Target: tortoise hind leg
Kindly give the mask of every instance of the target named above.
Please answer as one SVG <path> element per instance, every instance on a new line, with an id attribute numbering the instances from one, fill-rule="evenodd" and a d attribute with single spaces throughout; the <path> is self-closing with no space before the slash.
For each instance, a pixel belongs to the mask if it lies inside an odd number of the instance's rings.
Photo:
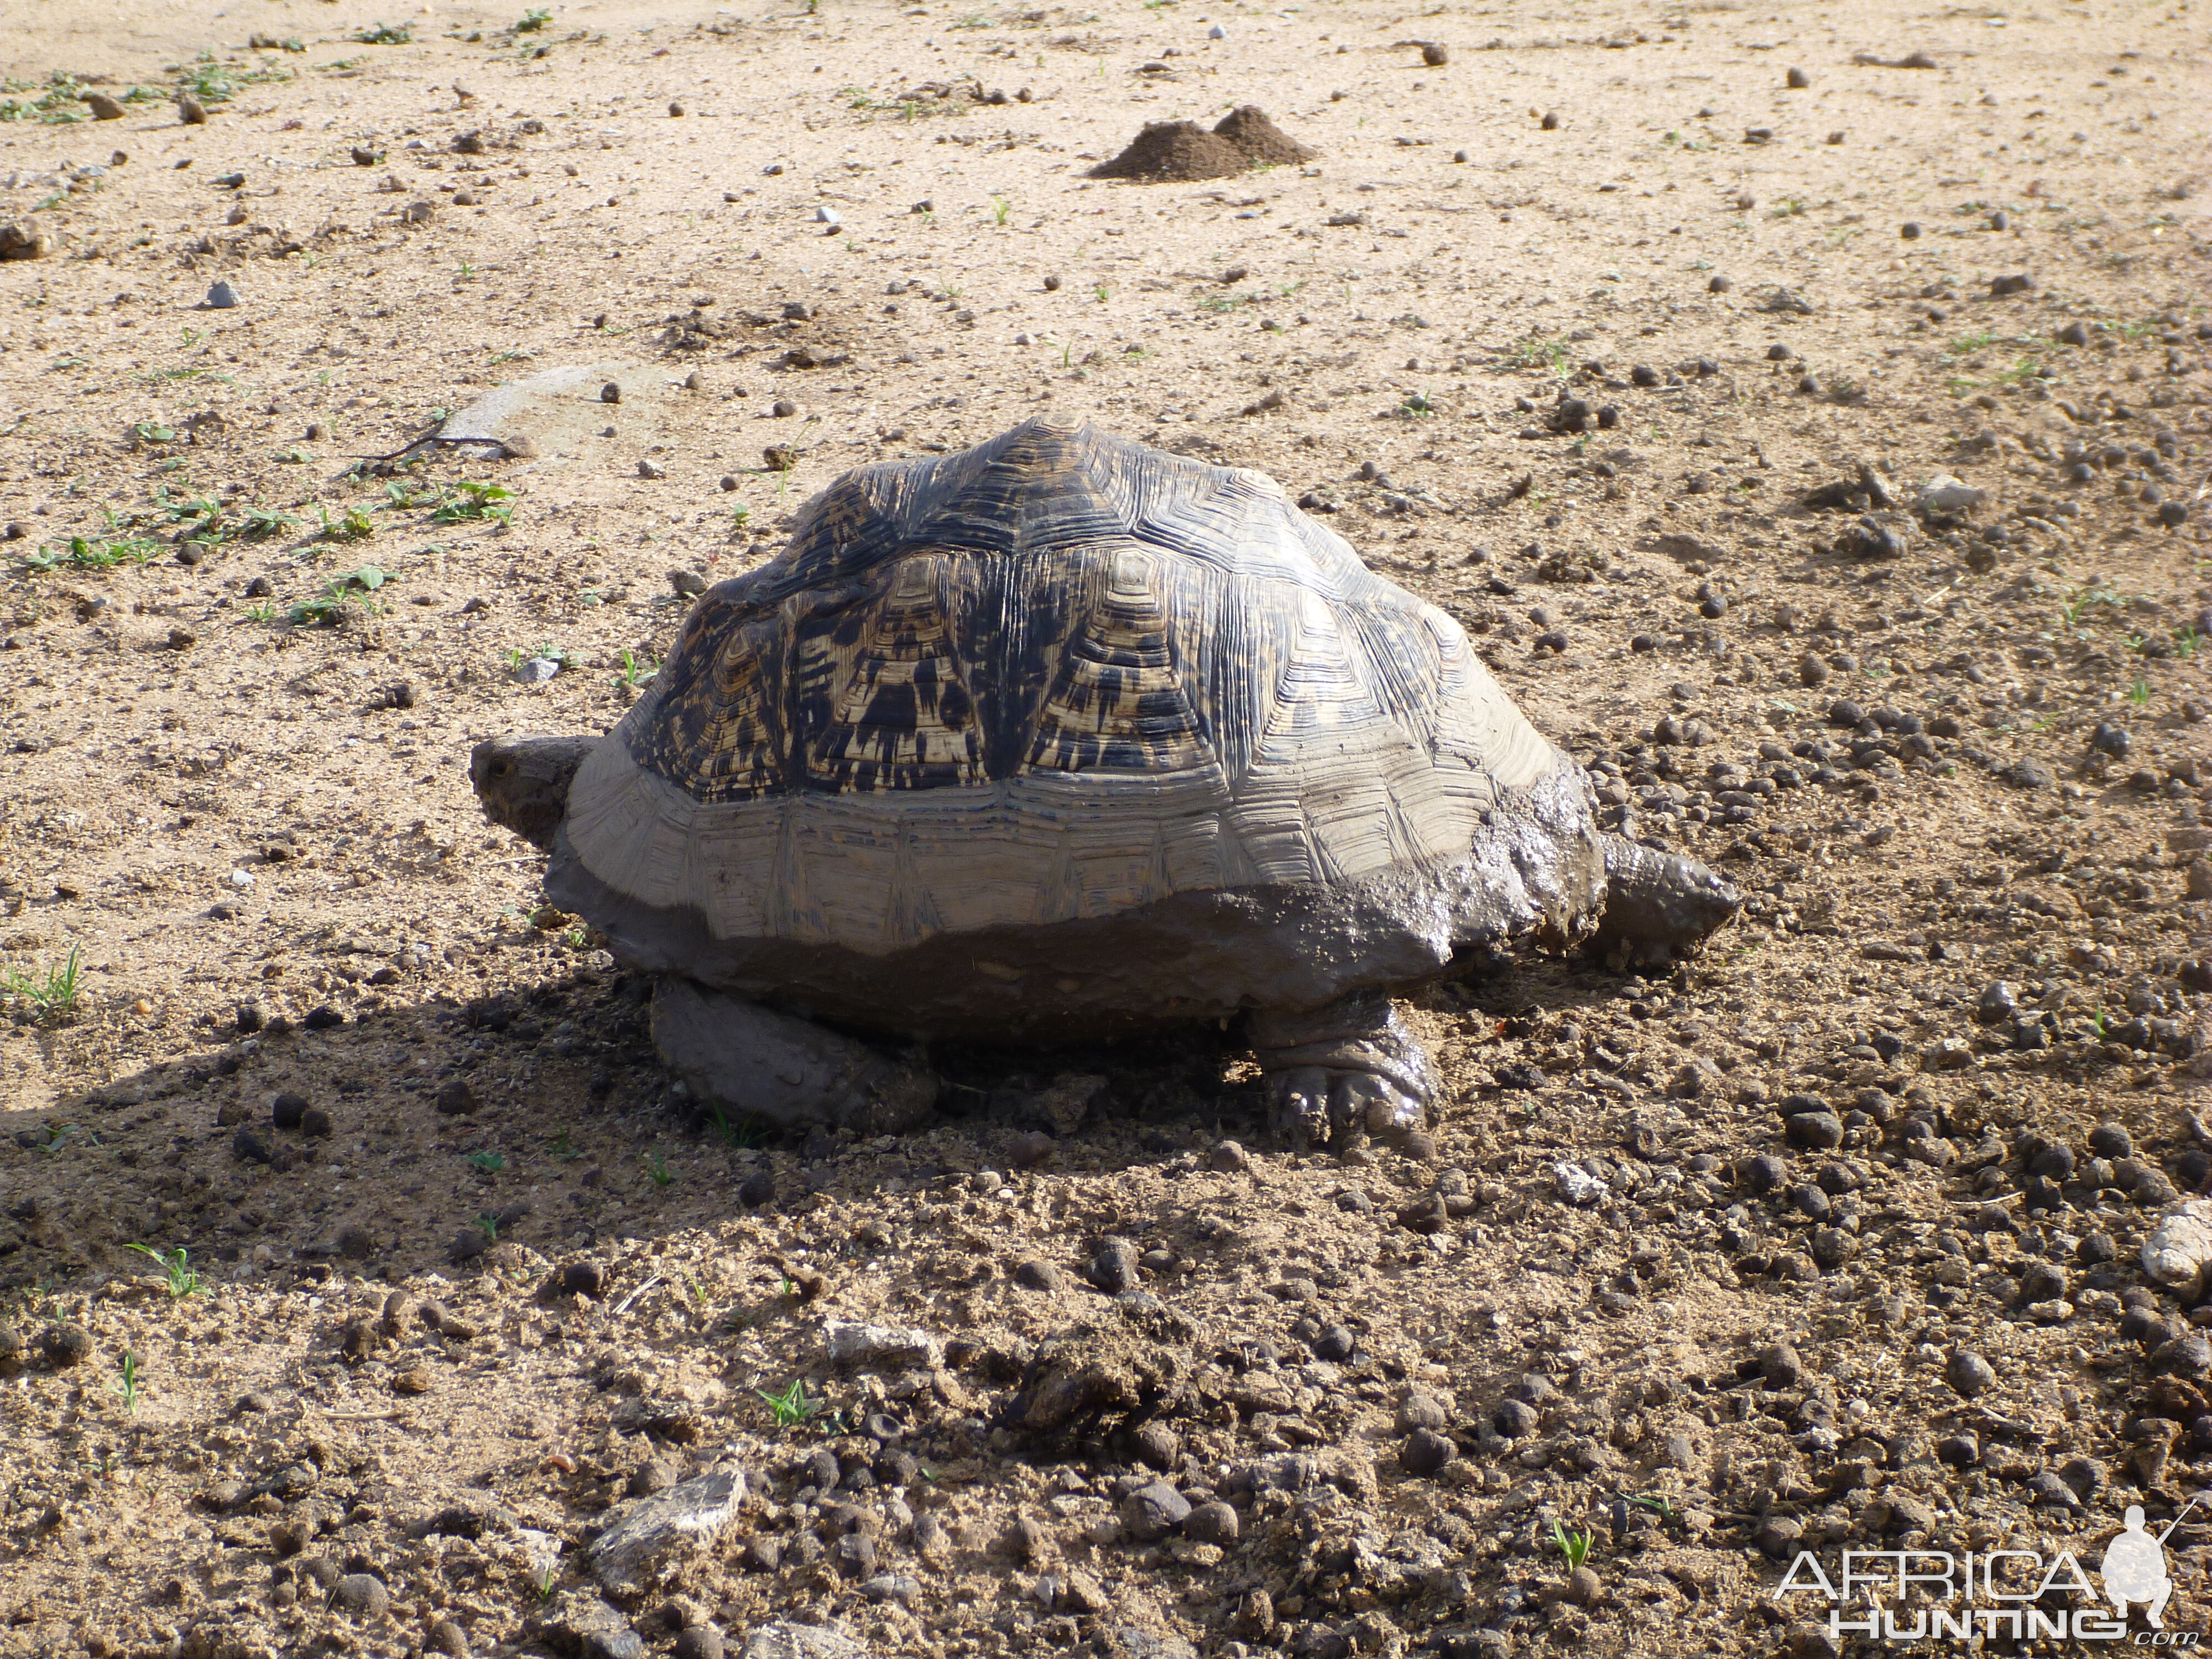
<path id="1" fill-rule="evenodd" d="M 1438 1084 L 1428 1055 L 1381 991 L 1364 991 L 1309 1011 L 1257 1011 L 1248 1018 L 1247 1036 L 1267 1076 L 1275 1134 L 1295 1146 L 1341 1148 L 1359 1143 L 1370 1133 L 1400 1135 L 1422 1127 Z"/>
<path id="2" fill-rule="evenodd" d="M 823 1126 L 877 1135 L 909 1129 L 931 1115 L 939 1090 L 938 1078 L 925 1066 L 889 1059 L 869 1044 L 671 974 L 656 982 L 652 1012 L 652 1035 L 662 1058 L 702 1105 L 781 1127 Z"/>

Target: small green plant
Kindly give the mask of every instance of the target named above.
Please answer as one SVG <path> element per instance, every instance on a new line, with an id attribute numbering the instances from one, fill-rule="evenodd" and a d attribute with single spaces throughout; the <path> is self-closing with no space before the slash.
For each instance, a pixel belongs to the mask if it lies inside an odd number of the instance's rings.
<path id="1" fill-rule="evenodd" d="M 716 1102 L 709 1108 L 709 1118 L 716 1135 L 728 1146 L 736 1149 L 747 1149 L 762 1144 L 766 1135 L 758 1121 L 750 1115 L 733 1118 L 721 1103 Z"/>
<path id="2" fill-rule="evenodd" d="M 346 620 L 348 605 L 356 603 L 353 597 L 356 592 L 372 594 L 389 580 L 384 571 L 375 566 L 365 566 L 328 580 L 322 595 L 295 604 L 288 616 L 295 626 L 338 627 Z M 366 607 L 373 611 L 381 609 L 381 602 L 371 600 Z"/>
<path id="3" fill-rule="evenodd" d="M 166 1253 L 142 1243 L 132 1243 L 127 1249 L 149 1256 L 162 1271 L 170 1300 L 176 1301 L 193 1295 L 204 1293 L 205 1287 L 199 1274 L 189 1266 L 188 1250 L 181 1246 L 171 1252 Z"/>
<path id="4" fill-rule="evenodd" d="M 1109 296 L 1109 289 L 1107 283 L 1100 283 L 1094 286 L 1094 294 L 1097 302 L 1103 304 L 1107 302 Z"/>
<path id="5" fill-rule="evenodd" d="M 806 1393 L 803 1379 L 794 1379 L 781 1395 L 757 1389 L 753 1392 L 770 1407 L 774 1426 L 779 1430 L 787 1430 L 802 1426 L 823 1409 L 823 1402 L 811 1400 Z"/>
<path id="6" fill-rule="evenodd" d="M 1582 1567 L 1591 1548 L 1593 1537 L 1589 1532 L 1569 1529 L 1555 1516 L 1551 1522 L 1552 1540 L 1565 1559 L 1571 1571 Z"/>
<path id="7" fill-rule="evenodd" d="M 539 659 L 555 660 L 564 671 L 574 665 L 574 654 L 559 647 L 548 643 L 533 649 L 513 647 L 505 654 L 504 660 L 510 673 L 519 670 L 525 662 Z"/>
<path id="8" fill-rule="evenodd" d="M 503 1155 L 495 1151 L 481 1149 L 465 1155 L 464 1160 L 481 1174 L 487 1176 L 496 1175 L 506 1168 L 507 1161 Z"/>
<path id="9" fill-rule="evenodd" d="M 484 1212 L 475 1217 L 471 1224 L 484 1234 L 489 1241 L 496 1242 L 498 1237 L 499 1218 L 495 1212 Z"/>
<path id="10" fill-rule="evenodd" d="M 1993 330 L 1982 329 L 1971 331 L 1953 342 L 1948 348 L 1950 354 L 1955 356 L 1970 356 L 1996 342 L 1999 337 Z"/>
<path id="11" fill-rule="evenodd" d="M 2151 688 L 2144 678 L 2139 676 L 2132 682 L 2128 694 L 2130 701 L 2138 708 L 2147 707 L 2151 698 Z"/>
<path id="12" fill-rule="evenodd" d="M 649 657 L 640 657 L 626 647 L 620 653 L 620 667 L 612 682 L 617 686 L 634 690 L 653 678 L 658 671 L 658 664 Z"/>
<path id="13" fill-rule="evenodd" d="M 317 507 L 321 526 L 316 534 L 319 539 L 332 542 L 349 542 L 367 538 L 374 534 L 375 527 L 366 509 L 357 505 L 345 507 L 335 520 L 325 507 Z"/>
<path id="14" fill-rule="evenodd" d="M 2124 595 L 2100 585 L 2093 585 L 2075 591 L 2062 602 L 2062 612 L 2069 627 L 2077 627 L 2091 610 L 2099 607 L 2115 608 L 2124 603 Z"/>
<path id="15" fill-rule="evenodd" d="M 535 1564 L 532 1569 L 529 1581 L 532 1592 L 541 1605 L 551 1603 L 557 1593 L 557 1574 L 555 1562 L 550 1559 L 542 1559 Z"/>
<path id="16" fill-rule="evenodd" d="M 660 1151 L 655 1147 L 641 1155 L 641 1159 L 657 1188 L 665 1189 L 677 1180 L 678 1172 L 666 1163 Z"/>
<path id="17" fill-rule="evenodd" d="M 36 553 L 19 556 L 19 562 L 28 573 L 44 573 L 56 569 L 103 570 L 126 564 L 144 564 L 156 556 L 161 544 L 153 538 L 140 537 L 100 538 L 76 536 L 58 549 L 43 544 Z"/>
<path id="18" fill-rule="evenodd" d="M 354 43 L 375 46 L 396 46 L 411 44 L 411 33 L 407 26 L 390 26 L 379 21 L 374 27 L 357 32 L 349 38 Z"/>
<path id="19" fill-rule="evenodd" d="M 994 197 L 993 200 L 994 207 L 994 224 L 1003 228 L 1007 222 L 1011 210 L 1011 203 L 1007 198 Z"/>
<path id="20" fill-rule="evenodd" d="M 0 989 L 30 1006 L 41 1023 L 62 1024 L 76 1016 L 82 988 L 81 947 L 73 945 L 64 964 L 58 968 L 49 967 L 43 975 L 11 969 L 0 977 Z"/>
<path id="21" fill-rule="evenodd" d="M 271 601 L 259 600 L 246 605 L 242 613 L 245 621 L 258 623 L 270 623 L 278 620 L 283 614 L 281 609 Z"/>
<path id="22" fill-rule="evenodd" d="M 58 1129 L 49 1128 L 47 1140 L 37 1144 L 37 1149 L 50 1156 L 59 1152 L 79 1131 L 79 1127 L 72 1124 Z"/>
<path id="23" fill-rule="evenodd" d="M 534 354 L 528 349 L 520 348 L 501 352 L 490 360 L 491 366 L 496 366 L 511 362 L 526 362 L 532 360 Z"/>
<path id="24" fill-rule="evenodd" d="M 464 261 L 456 267 L 456 277 L 461 280 L 466 280 L 473 277 L 476 273 L 476 268 L 471 262 Z"/>
<path id="25" fill-rule="evenodd" d="M 739 504 L 732 508 L 733 530 L 744 530 L 750 521 L 750 507 L 743 504 Z"/>
<path id="26" fill-rule="evenodd" d="M 448 523 L 469 520 L 494 520 L 504 526 L 512 523 L 512 492 L 502 485 L 494 483 L 463 480 L 450 488 L 432 512 L 433 522 Z"/>
<path id="27" fill-rule="evenodd" d="M 1427 392 L 1421 390 L 1407 393 L 1401 404 L 1401 410 L 1406 416 L 1416 418 L 1429 416 L 1437 413 Z"/>
<path id="28" fill-rule="evenodd" d="M 170 65 L 170 71 L 175 77 L 170 95 L 190 94 L 206 106 L 228 102 L 247 86 L 286 82 L 293 78 L 292 71 L 277 65 L 264 64 L 250 69 L 220 64 L 211 50 L 201 52 L 190 65 Z M 155 100 L 165 95 L 156 89 L 134 87 L 123 101 Z"/>
<path id="29" fill-rule="evenodd" d="M 120 1359 L 118 1378 L 110 1382 L 110 1390 L 120 1399 L 127 1413 L 135 1414 L 142 1398 L 138 1362 L 136 1354 L 126 1351 Z"/>
<path id="30" fill-rule="evenodd" d="M 547 1139 L 548 1151 L 554 1156 L 566 1161 L 572 1161 L 581 1157 L 583 1152 L 573 1145 L 569 1130 L 562 1129 Z"/>
<path id="31" fill-rule="evenodd" d="M 244 508 L 237 532 L 243 539 L 256 540 L 277 536 L 298 526 L 298 519 L 280 510 L 253 505 Z"/>
<path id="32" fill-rule="evenodd" d="M 1568 359 L 1567 347 L 1564 341 L 1548 338 L 1539 333 L 1531 332 L 1508 348 L 1505 358 L 1509 367 L 1525 369 L 1547 367 L 1555 374 L 1564 374 Z"/>
<path id="33" fill-rule="evenodd" d="M 511 27 L 514 33 L 529 33 L 543 30 L 550 22 L 551 14 L 550 9 L 533 8 L 526 11 L 524 16 Z"/>
<path id="34" fill-rule="evenodd" d="M 2185 658 L 2192 658 L 2205 637 L 2194 625 L 2185 625 L 2174 631 L 2174 647 L 2177 653 Z"/>

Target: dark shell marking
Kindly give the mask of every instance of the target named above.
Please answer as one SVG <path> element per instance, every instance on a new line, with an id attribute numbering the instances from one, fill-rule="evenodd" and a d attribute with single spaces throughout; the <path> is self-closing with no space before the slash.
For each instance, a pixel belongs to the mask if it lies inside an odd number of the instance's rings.
<path id="1" fill-rule="evenodd" d="M 1432 611 L 1365 570 L 1340 540 L 1307 520 L 1258 475 L 1214 469 L 1091 432 L 1037 422 L 961 456 L 859 468 L 819 497 L 784 556 L 703 597 L 661 672 L 656 717 L 629 735 L 634 760 L 707 803 L 805 791 L 859 793 L 975 787 L 1029 771 L 1143 775 L 1218 769 L 1232 787 L 1250 762 L 1261 711 L 1255 679 L 1277 678 L 1283 715 L 1292 721 L 1389 720 L 1431 743 L 1443 675 Z M 1301 660 L 1295 593 L 1254 603 L 1253 581 L 1298 587 L 1323 599 L 1343 637 L 1334 661 Z"/>

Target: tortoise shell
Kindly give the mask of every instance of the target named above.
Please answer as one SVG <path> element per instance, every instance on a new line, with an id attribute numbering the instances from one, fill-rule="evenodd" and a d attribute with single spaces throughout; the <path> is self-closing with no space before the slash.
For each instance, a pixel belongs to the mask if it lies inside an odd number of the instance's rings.
<path id="1" fill-rule="evenodd" d="M 761 941 L 884 958 L 944 938 L 1110 921 L 1191 894 L 1355 889 L 1392 873 L 1463 866 L 1499 810 L 1547 798 L 1551 835 L 1576 845 L 1514 854 L 1515 916 L 1572 923 L 1603 889 L 1580 772 L 1531 726 L 1492 680 L 1452 619 L 1366 569 L 1346 543 L 1303 514 L 1265 474 L 1200 464 L 1080 426 L 1038 418 L 963 454 L 860 467 L 812 501 L 781 556 L 702 595 L 649 690 L 579 769 L 554 866 L 586 915 L 678 917 L 694 939 Z M 1558 880 L 1540 865 L 1571 854 L 1583 874 Z M 659 965 L 704 971 L 664 941 Z"/>

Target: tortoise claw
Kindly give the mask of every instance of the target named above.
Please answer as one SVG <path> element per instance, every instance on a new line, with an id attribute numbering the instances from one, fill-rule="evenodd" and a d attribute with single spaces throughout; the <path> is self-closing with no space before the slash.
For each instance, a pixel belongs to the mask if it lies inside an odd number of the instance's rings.
<path id="1" fill-rule="evenodd" d="M 1253 1016 L 1249 1034 L 1270 1083 L 1276 1134 L 1301 1149 L 1346 1148 L 1375 1135 L 1398 1136 L 1421 1128 L 1437 1085 L 1428 1057 L 1382 994 L 1368 992 L 1310 1012 L 1262 1012 Z"/>

